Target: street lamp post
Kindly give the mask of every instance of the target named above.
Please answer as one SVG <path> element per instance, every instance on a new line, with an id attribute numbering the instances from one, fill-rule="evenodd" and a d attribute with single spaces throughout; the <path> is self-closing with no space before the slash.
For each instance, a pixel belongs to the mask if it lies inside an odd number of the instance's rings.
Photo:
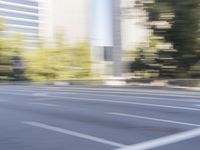
<path id="1" fill-rule="evenodd" d="M 120 8 L 121 4 L 121 0 L 113 0 L 113 44 L 114 42 L 113 49 L 113 76 L 116 77 L 121 77 L 122 75 L 122 55 L 121 38 L 121 6 Z"/>
<path id="2" fill-rule="evenodd" d="M 120 4 L 120 0 L 91 0 L 91 45 L 93 46 L 92 55 L 93 53 L 93 58 L 99 58 L 94 55 L 100 55 L 99 56 L 100 60 L 105 64 L 105 66 L 104 70 L 105 74 L 111 75 L 115 77 L 121 77 L 122 73 L 122 64 L 121 59 L 122 55 L 121 48 L 121 15 Z"/>

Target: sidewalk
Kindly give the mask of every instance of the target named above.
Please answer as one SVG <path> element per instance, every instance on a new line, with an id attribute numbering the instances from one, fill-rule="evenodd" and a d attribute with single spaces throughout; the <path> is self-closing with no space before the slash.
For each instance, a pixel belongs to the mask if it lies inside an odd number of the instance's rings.
<path id="1" fill-rule="evenodd" d="M 172 79 L 174 80 L 153 80 L 149 79 L 151 80 L 143 80 L 129 81 L 120 85 L 121 84 L 115 84 L 114 81 L 110 82 L 111 84 L 109 85 L 104 82 L 95 80 L 79 81 L 52 81 L 50 82 L 46 81 L 40 82 L 22 81 L 14 81 L 4 82 L 0 82 L 0 85 L 28 85 L 39 85 L 44 86 L 42 85 L 49 86 L 84 86 L 108 87 L 126 87 L 127 89 L 131 89 L 131 87 L 135 87 L 138 86 L 143 87 L 162 88 L 181 89 L 197 91 L 200 91 L 200 85 L 199 87 L 200 80 L 196 80 L 190 79 L 190 81 L 185 79 L 183 80 L 177 79 L 179 80 Z M 192 83 L 191 82 L 191 80 L 194 84 L 196 81 L 198 86 L 193 86 L 190 83 L 188 87 L 187 84 L 183 83 L 184 82 L 183 81 Z M 116 80 L 116 83 L 120 82 Z M 181 81 L 182 83 L 180 86 Z M 175 84 L 178 83 L 180 84 Z M 120 80 L 121 82 L 121 79 Z"/>

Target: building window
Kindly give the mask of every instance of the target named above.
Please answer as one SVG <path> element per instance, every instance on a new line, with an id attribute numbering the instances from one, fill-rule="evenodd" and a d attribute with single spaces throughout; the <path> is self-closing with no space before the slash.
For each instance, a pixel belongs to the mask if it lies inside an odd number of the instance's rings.
<path id="1" fill-rule="evenodd" d="M 26 12 L 34 13 L 38 14 L 39 13 L 38 8 L 29 8 L 17 6 L 10 5 L 6 4 L 1 4 L 0 2 L 0 8 L 11 10 L 19 11 Z"/>
<path id="2" fill-rule="evenodd" d="M 32 15 L 20 14 L 18 13 L 8 12 L 0 10 L 0 15 L 2 16 L 9 17 L 13 17 L 27 19 L 35 20 L 39 20 L 39 17 L 35 15 L 36 16 Z"/>
<path id="3" fill-rule="evenodd" d="M 110 47 L 106 47 L 102 48 L 104 49 L 104 61 L 113 61 L 113 50 L 112 49 L 114 48 Z"/>
<path id="4" fill-rule="evenodd" d="M 38 7 L 38 2 L 36 1 L 20 0 L 0 0 L 1 1 L 13 3 L 25 5 L 33 6 Z"/>
<path id="5" fill-rule="evenodd" d="M 36 22 L 29 22 L 25 21 L 17 20 L 6 19 L 6 23 L 9 24 L 13 25 L 11 24 L 16 25 L 29 26 L 33 27 L 37 27 L 40 25 Z"/>

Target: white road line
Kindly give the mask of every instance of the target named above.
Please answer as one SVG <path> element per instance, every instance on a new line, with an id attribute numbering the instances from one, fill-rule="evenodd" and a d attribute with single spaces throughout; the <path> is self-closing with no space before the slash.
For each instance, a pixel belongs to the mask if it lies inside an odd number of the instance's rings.
<path id="1" fill-rule="evenodd" d="M 49 97 L 47 93 L 46 94 L 42 93 L 44 94 L 40 93 L 39 94 L 37 93 L 28 93 L 30 94 L 26 93 L 28 94 L 24 93 L 26 94 L 22 93 L 14 93 L 10 91 L 11 92 L 0 92 L 0 94 L 11 95 L 22 96 L 33 97 L 37 97 L 48 98 Z M 19 90 L 18 92 L 20 92 Z M 15 90 L 15 92 L 16 92 L 16 91 Z"/>
<path id="2" fill-rule="evenodd" d="M 185 91 L 181 90 L 173 91 L 175 89 L 171 88 L 170 92 L 168 89 L 141 89 L 137 88 L 139 89 L 131 88 L 133 89 L 129 88 L 129 89 L 121 87 L 119 88 L 106 88 L 90 87 L 75 87 L 71 86 L 65 87 L 60 86 L 62 87 L 43 87 L 44 89 L 48 89 L 59 90 L 64 88 L 65 91 L 65 89 L 69 90 L 67 89 L 74 90 L 84 90 L 99 91 L 103 91 L 124 92 L 141 92 L 154 93 L 156 94 L 158 90 L 163 93 L 166 94 L 176 94 L 181 93 L 180 95 L 184 94 L 193 93 L 197 94 L 199 92 L 195 91 Z"/>
<path id="3" fill-rule="evenodd" d="M 200 127 L 200 124 L 196 124 L 184 122 L 175 121 L 171 120 L 162 119 L 149 117 L 137 115 L 126 114 L 124 113 L 110 112 L 105 113 L 107 114 L 114 115 L 124 117 L 134 118 L 141 119 L 149 120 L 154 121 L 163 122 L 175 124 L 190 126 L 196 127 Z"/>
<path id="4" fill-rule="evenodd" d="M 7 100 L 0 100 L 0 102 L 7 102 Z"/>
<path id="5" fill-rule="evenodd" d="M 53 107 L 58 107 L 60 105 L 46 103 L 42 103 L 36 102 L 38 103 L 34 102 L 36 103 L 31 103 L 29 104 L 39 105 Z"/>
<path id="6" fill-rule="evenodd" d="M 48 101 L 55 100 L 55 98 L 47 97 L 43 97 L 39 98 L 33 99 L 33 101 Z"/>
<path id="7" fill-rule="evenodd" d="M 63 94 L 61 95 L 65 94 L 66 96 L 69 95 L 75 95 L 79 94 L 84 95 L 89 95 L 100 96 L 111 97 L 126 98 L 131 98 L 131 100 L 135 100 L 136 101 L 137 99 L 152 100 L 165 102 L 163 101 L 172 101 L 183 102 L 192 103 L 196 103 L 200 102 L 200 100 L 194 99 L 187 99 L 189 100 L 181 99 L 168 98 L 162 97 L 150 97 L 147 95 L 149 97 L 143 96 L 139 96 L 131 95 L 133 96 L 124 95 L 120 95 L 104 94 L 100 94 L 90 93 L 86 93 L 78 92 L 80 93 L 72 92 L 68 93 L 64 92 L 52 92 L 52 94 Z M 46 96 L 47 98 L 48 94 L 49 93 L 34 93 L 31 95 L 38 97 L 36 96 L 40 97 L 44 97 Z M 21 94 L 15 93 L 19 95 Z"/>
<path id="8" fill-rule="evenodd" d="M 76 88 L 70 87 L 70 89 L 68 89 L 54 90 L 53 93 L 64 94 L 74 94 L 91 95 L 102 96 L 102 91 L 105 97 L 106 96 L 113 96 L 124 98 L 132 98 L 157 100 L 165 100 L 172 101 L 189 102 L 200 102 L 200 95 L 182 95 L 185 93 L 183 91 L 181 94 L 173 93 L 172 91 L 168 92 L 164 91 L 166 93 L 155 93 L 155 91 L 152 93 L 151 91 L 139 90 L 135 90 L 135 89 L 131 91 L 129 89 L 129 91 L 124 93 L 122 88 L 122 92 L 118 92 L 119 89 L 114 89 L 118 91 L 111 90 L 105 91 L 105 89 L 101 89 L 97 91 L 96 91 L 95 87 L 94 89 L 84 88 Z M 124 95 L 112 95 L 115 94 L 142 94 L 148 97 L 131 95 L 132 96 Z M 32 95 L 39 96 L 47 96 L 46 93 L 35 93 Z M 48 92 L 47 89 L 41 89 L 39 90 L 34 88 L 34 92 L 38 92 L 42 90 L 46 92 Z M 182 98 L 180 97 L 186 98 L 190 98 L 189 100 L 181 99 L 171 98 L 169 97 L 177 97 Z M 167 96 L 170 98 L 161 97 L 149 97 L 150 96 Z M 15 89 L 15 91 L 26 91 L 28 90 L 20 89 Z M 28 89 L 30 89 L 30 87 L 25 87 Z M 71 93 L 66 93 L 66 92 L 70 92 Z M 92 92 L 96 92 L 95 93 L 91 93 Z M 52 89 L 52 87 L 49 88 Z M 90 93 L 86 93 L 89 92 L 91 92 Z M 31 90 L 32 91 L 33 93 L 33 90 Z M 51 90 L 50 92 L 52 92 Z M 188 92 L 186 93 L 188 94 Z M 91 91 L 88 91 L 89 90 Z"/>
<path id="9" fill-rule="evenodd" d="M 99 143 L 105 144 L 108 145 L 115 147 L 125 147 L 126 145 L 111 141 L 101 138 L 100 138 L 93 136 L 77 132 L 69 130 L 66 129 L 53 126 L 52 126 L 38 122 L 24 121 L 20 123 L 22 123 L 30 126 L 37 127 L 44 129 L 53 131 L 68 135 L 84 139 L 92 141 Z"/>
<path id="10" fill-rule="evenodd" d="M 129 146 L 127 146 L 123 148 L 115 149 L 118 150 L 147 150 L 159 147 L 164 146 L 171 144 L 177 143 L 183 141 L 188 140 L 193 138 L 198 137 L 200 136 L 200 128 L 196 128 L 198 129 L 195 129 L 188 131 L 172 135 L 156 139 L 144 142 Z"/>
<path id="11" fill-rule="evenodd" d="M 55 98 L 59 98 L 69 100 L 87 101 L 100 102 L 107 102 L 112 103 L 127 104 L 135 105 L 146 106 L 154 107 L 167 108 L 176 109 L 185 110 L 196 111 L 200 111 L 200 109 L 196 108 L 184 107 L 179 106 L 163 105 L 156 104 L 146 103 L 142 103 L 127 101 L 121 101 L 111 100 L 101 99 L 97 99 L 81 98 L 70 97 L 56 96 L 51 96 L 49 97 Z"/>
<path id="12" fill-rule="evenodd" d="M 155 100 L 159 101 L 158 100 L 163 102 L 166 101 L 172 101 L 183 102 L 192 103 L 196 103 L 200 102 L 200 100 L 194 99 L 189 99 L 185 100 L 181 99 L 170 98 L 160 97 L 153 97 L 137 96 L 133 95 L 131 96 L 125 95 L 121 96 L 123 95 L 118 95 L 104 94 L 106 95 L 101 94 L 87 93 L 77 93 L 83 95 L 91 95 L 98 96 L 111 97 L 126 98 L 131 98 L 131 100 L 143 99 L 146 100 Z M 67 93 L 65 92 L 56 92 L 53 94 L 59 94 L 72 95 L 76 95 L 78 94 L 74 92 Z"/>
<path id="13" fill-rule="evenodd" d="M 133 102 L 129 101 L 121 101 L 101 99 L 97 99 L 81 98 L 72 97 L 60 96 L 52 96 L 49 95 L 45 97 L 54 98 L 63 99 L 68 100 L 70 100 L 74 99 L 72 100 L 85 101 L 89 101 L 104 102 L 114 103 L 125 104 L 137 105 L 146 106 L 156 107 L 165 108 L 178 109 L 185 110 L 196 111 L 200 111 L 200 109 L 196 108 L 184 107 L 179 106 L 163 105 L 156 104 L 146 103 Z M 6 93 L 9 94 L 13 95 L 26 96 L 31 96 L 27 94 L 11 93 Z M 1 91 L 0 93 L 2 93 Z"/>
<path id="14" fill-rule="evenodd" d="M 194 106 L 200 107 L 200 105 L 196 105 Z"/>
<path id="15" fill-rule="evenodd" d="M 78 92 L 90 92 L 100 93 L 100 95 L 103 91 L 103 94 L 141 94 L 149 96 L 162 96 L 175 97 L 179 97 L 188 98 L 199 99 L 200 101 L 200 95 L 197 95 L 195 91 L 195 94 L 196 95 L 187 95 L 189 94 L 193 94 L 194 92 L 190 92 L 178 91 L 177 92 L 171 91 L 160 91 L 163 93 L 159 93 L 157 92 L 161 90 L 146 90 L 134 89 L 126 91 L 126 89 L 112 89 L 92 88 L 77 88 L 69 87 L 71 88 L 57 89 L 55 91 L 55 89 L 52 91 L 61 92 L 77 92 L 78 95 Z M 39 90 L 48 91 L 48 89 L 52 89 L 52 87 L 49 87 L 45 89 L 44 88 L 40 89 Z M 19 89 L 15 89 L 13 90 L 20 91 L 26 91 L 28 90 Z M 34 89 L 35 92 L 39 92 L 38 91 L 38 89 Z M 30 89 L 30 87 L 25 87 L 28 89 Z"/>
<path id="16" fill-rule="evenodd" d="M 199 93 L 195 92 L 189 92 L 179 91 L 173 92 L 175 91 L 162 90 L 156 89 L 158 90 L 153 90 L 147 89 L 149 90 L 137 89 L 133 89 L 129 90 L 121 88 L 119 89 L 114 89 L 98 88 L 75 88 L 71 87 L 67 89 L 59 89 L 55 90 L 54 88 L 54 91 L 64 91 L 62 92 L 69 91 L 76 91 L 89 92 L 106 93 L 123 94 L 140 94 L 151 95 L 156 96 L 154 95 L 162 96 L 179 97 L 197 98 L 199 99 L 200 97 Z M 49 89 L 51 89 L 51 87 L 46 88 Z M 196 95 L 191 95 L 191 94 L 195 94 Z M 161 93 L 158 93 L 159 92 Z"/>
<path id="17" fill-rule="evenodd" d="M 141 91 L 124 92 L 111 91 L 107 90 L 109 91 L 104 90 L 106 91 L 98 91 L 98 90 L 96 91 L 91 89 L 90 91 L 84 90 L 85 89 L 81 90 L 72 90 L 68 89 L 70 90 L 66 89 L 68 90 L 55 90 L 53 91 L 60 92 L 76 92 L 78 94 L 82 92 L 83 93 L 88 93 L 86 92 L 94 93 L 94 91 L 96 95 L 96 93 L 103 94 L 132 94 L 134 97 L 134 94 L 140 94 L 148 96 L 162 96 L 175 97 L 184 98 L 199 99 L 200 101 L 200 95 L 184 95 L 184 92 L 183 94 L 179 94 L 167 93 L 166 94 L 160 93 L 151 93 L 144 91 L 143 92 Z"/>
<path id="18" fill-rule="evenodd" d="M 34 93 L 31 95 L 38 97 L 45 97 L 49 95 L 46 93 Z"/>
<path id="19" fill-rule="evenodd" d="M 18 93 L 6 92 L 0 92 L 0 94 L 11 95 L 24 96 L 32 96 L 30 94 L 26 94 Z"/>

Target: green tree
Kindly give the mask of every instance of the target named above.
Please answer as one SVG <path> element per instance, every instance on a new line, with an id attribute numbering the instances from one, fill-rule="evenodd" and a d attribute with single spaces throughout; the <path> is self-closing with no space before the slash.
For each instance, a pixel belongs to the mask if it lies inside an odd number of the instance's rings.
<path id="1" fill-rule="evenodd" d="M 198 72 L 194 68 L 193 66 L 198 66 L 200 58 L 200 0 L 188 0 L 190 1 L 182 0 L 137 0 L 137 7 L 144 9 L 148 12 L 149 24 L 150 29 L 153 31 L 152 34 L 159 38 L 160 44 L 161 45 L 158 49 L 158 54 L 157 52 L 158 57 L 156 61 L 160 66 L 159 70 L 160 72 L 160 76 L 168 77 L 172 76 L 173 77 L 193 77 L 194 73 L 197 77 Z"/>
<path id="2" fill-rule="evenodd" d="M 29 52 L 26 57 L 27 59 L 27 67 L 26 74 L 29 79 L 34 80 L 66 80 L 83 79 L 88 77 L 91 75 L 90 58 L 90 52 L 89 45 L 86 43 L 81 43 L 71 47 L 63 44 L 59 45 L 58 44 L 56 48 L 41 48 L 34 52 Z"/>
<path id="3" fill-rule="evenodd" d="M 23 36 L 22 38 L 21 34 L 16 34 L 15 38 L 7 38 L 9 37 L 3 32 L 5 29 L 5 25 L 3 21 L 4 20 L 0 20 L 0 80 L 14 80 L 19 79 L 19 76 L 21 80 L 23 75 L 23 69 L 24 69 L 22 65 L 23 59 L 24 50 L 23 45 Z M 20 65 L 21 62 L 21 67 Z M 14 37 L 14 35 L 12 36 Z"/>
<path id="4" fill-rule="evenodd" d="M 11 79 L 12 75 L 12 62 L 13 50 L 11 46 L 12 44 L 11 40 L 9 40 L 4 37 L 4 33 L 3 32 L 5 27 L 3 21 L 4 20 L 0 20 L 0 80 L 7 80 Z"/>
<path id="5" fill-rule="evenodd" d="M 12 52 L 13 49 L 11 48 L 9 42 L 10 44 L 10 42 L 2 38 L 0 38 L 0 80 L 7 80 L 11 79 L 12 73 L 12 58 L 13 52 L 12 54 L 13 50 Z"/>

